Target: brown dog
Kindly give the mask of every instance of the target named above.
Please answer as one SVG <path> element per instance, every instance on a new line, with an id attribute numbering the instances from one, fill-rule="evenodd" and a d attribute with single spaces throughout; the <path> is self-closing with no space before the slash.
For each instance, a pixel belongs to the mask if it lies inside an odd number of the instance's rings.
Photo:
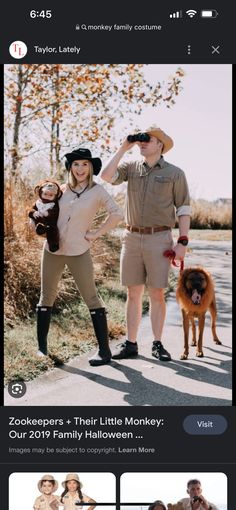
<path id="1" fill-rule="evenodd" d="M 218 345 L 222 345 L 216 333 L 216 318 L 217 314 L 214 285 L 211 275 L 207 271 L 199 267 L 195 268 L 187 268 L 180 274 L 176 294 L 177 300 L 181 307 L 183 319 L 184 339 L 184 351 L 180 359 L 184 360 L 188 358 L 189 350 L 188 340 L 189 336 L 189 325 L 191 321 L 193 335 L 192 342 L 192 346 L 197 346 L 196 356 L 200 357 L 204 357 L 202 346 L 205 321 L 205 315 L 208 309 L 211 315 L 211 328 L 214 342 Z M 198 337 L 198 341 L 196 341 L 196 328 L 194 318 L 198 318 L 199 333 Z"/>

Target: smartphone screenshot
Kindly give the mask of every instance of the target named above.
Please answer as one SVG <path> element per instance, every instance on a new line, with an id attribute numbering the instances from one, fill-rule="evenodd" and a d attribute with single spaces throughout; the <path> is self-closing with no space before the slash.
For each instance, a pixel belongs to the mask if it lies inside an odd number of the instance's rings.
<path id="1" fill-rule="evenodd" d="M 10 510 L 234 510 L 236 503 L 234 486 L 236 473 L 232 309 L 233 284 L 232 247 L 233 103 L 235 68 L 234 27 L 235 9 L 220 2 L 190 4 L 184 1 L 165 4 L 86 3 L 5 5 L 1 23 L 2 143 L 3 171 L 2 201 L 4 264 L 4 319 L 1 391 L 1 507 Z"/>

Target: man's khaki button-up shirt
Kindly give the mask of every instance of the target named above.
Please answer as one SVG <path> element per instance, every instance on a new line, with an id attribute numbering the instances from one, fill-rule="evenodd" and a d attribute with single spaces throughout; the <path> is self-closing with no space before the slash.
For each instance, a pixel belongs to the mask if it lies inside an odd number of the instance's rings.
<path id="1" fill-rule="evenodd" d="M 112 184 L 117 185 L 125 181 L 128 183 L 125 211 L 125 219 L 127 224 L 134 226 L 154 227 L 155 226 L 165 226 L 174 227 L 176 216 L 186 215 L 190 215 L 190 199 L 188 187 L 184 172 L 179 168 L 167 162 L 161 157 L 153 167 L 149 167 L 145 162 L 141 161 L 128 162 L 120 164 L 112 180 Z"/>
<path id="2" fill-rule="evenodd" d="M 183 510 L 192 510 L 191 499 L 189 498 L 184 498 L 180 500 L 179 503 L 182 503 L 183 507 Z M 211 510 L 218 510 L 218 509 L 213 503 L 209 503 L 208 501 L 208 505 L 210 505 Z M 201 505 L 200 504 L 199 510 L 204 510 L 204 507 Z"/>

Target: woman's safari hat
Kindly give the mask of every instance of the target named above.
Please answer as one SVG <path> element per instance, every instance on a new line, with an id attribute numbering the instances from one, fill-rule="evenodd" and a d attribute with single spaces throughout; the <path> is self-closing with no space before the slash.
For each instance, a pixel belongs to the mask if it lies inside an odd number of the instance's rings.
<path id="1" fill-rule="evenodd" d="M 69 170 L 72 163 L 76 160 L 86 160 L 91 161 L 91 162 L 93 166 L 93 171 L 94 175 L 98 175 L 99 172 L 102 166 L 102 162 L 100 158 L 93 158 L 91 153 L 89 149 L 83 148 L 79 148 L 74 150 L 70 153 L 65 154 L 66 160 L 65 165 L 67 170 Z"/>

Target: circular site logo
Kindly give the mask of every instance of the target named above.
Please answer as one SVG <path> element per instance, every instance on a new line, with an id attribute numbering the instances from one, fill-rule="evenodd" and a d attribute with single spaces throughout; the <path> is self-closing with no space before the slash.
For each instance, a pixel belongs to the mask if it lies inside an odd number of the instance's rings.
<path id="1" fill-rule="evenodd" d="M 21 41 L 16 41 L 12 42 L 9 48 L 9 52 L 12 57 L 16 59 L 20 59 L 24 57 L 27 53 L 27 47 L 25 43 Z"/>

